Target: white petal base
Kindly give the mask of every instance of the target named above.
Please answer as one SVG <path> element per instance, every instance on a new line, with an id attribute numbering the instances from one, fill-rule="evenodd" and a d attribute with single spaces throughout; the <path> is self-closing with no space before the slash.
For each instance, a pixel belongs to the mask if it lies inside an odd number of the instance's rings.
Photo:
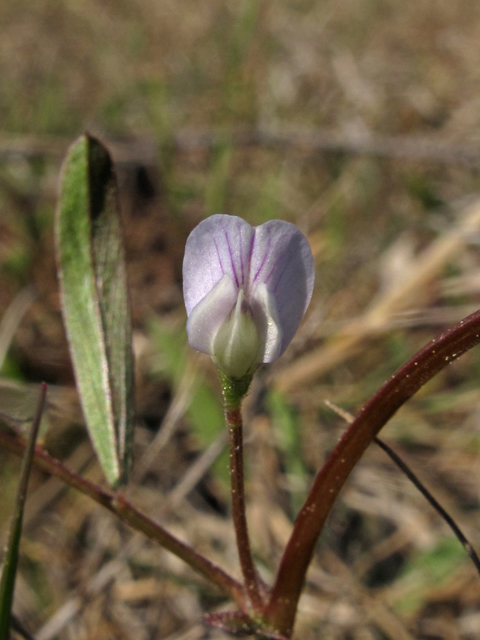
<path id="1" fill-rule="evenodd" d="M 195 306 L 191 312 L 187 322 L 187 331 L 190 345 L 199 351 L 208 354 L 213 355 L 213 341 L 220 327 L 232 311 L 237 301 L 238 294 L 238 290 L 235 284 L 228 275 L 224 275 L 204 298 Z"/>
<path id="2" fill-rule="evenodd" d="M 262 283 L 256 287 L 255 292 L 250 302 L 252 310 L 260 336 L 260 344 L 263 345 L 262 351 L 259 355 L 260 362 L 269 363 L 278 358 L 281 352 L 283 336 L 276 307 L 275 299 L 268 289 L 266 285 Z"/>

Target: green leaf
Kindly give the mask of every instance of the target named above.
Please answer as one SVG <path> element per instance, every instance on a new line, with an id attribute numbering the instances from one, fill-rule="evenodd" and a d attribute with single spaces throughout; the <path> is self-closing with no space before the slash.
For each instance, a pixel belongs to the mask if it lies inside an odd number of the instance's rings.
<path id="1" fill-rule="evenodd" d="M 64 163 L 59 205 L 57 210 L 56 229 L 57 248 L 63 313 L 79 392 L 88 429 L 101 464 L 108 480 L 112 485 L 126 480 L 130 469 L 133 434 L 133 359 L 131 341 L 131 324 L 126 283 L 125 264 L 118 211 L 116 178 L 112 161 L 106 147 L 86 133 L 71 146 Z"/>
<path id="2" fill-rule="evenodd" d="M 35 450 L 35 445 L 45 404 L 47 386 L 43 383 L 41 390 L 33 423 L 23 458 L 20 477 L 15 506 L 14 514 L 11 525 L 9 537 L 5 552 L 0 583 L 0 640 L 10 640 L 11 613 L 18 561 L 19 547 L 22 527 L 23 515 L 29 476 Z"/>

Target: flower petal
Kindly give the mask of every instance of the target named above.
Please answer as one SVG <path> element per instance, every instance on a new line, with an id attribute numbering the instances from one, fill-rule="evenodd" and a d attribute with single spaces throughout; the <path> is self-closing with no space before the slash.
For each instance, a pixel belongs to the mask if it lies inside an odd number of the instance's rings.
<path id="1" fill-rule="evenodd" d="M 282 332 L 274 298 L 264 283 L 260 283 L 256 288 L 254 294 L 251 298 L 251 306 L 254 319 L 259 333 L 260 343 L 263 347 L 263 353 L 259 354 L 259 361 L 263 363 L 268 363 L 273 361 L 279 357 L 282 346 Z"/>
<path id="2" fill-rule="evenodd" d="M 202 300 L 191 311 L 187 323 L 187 331 L 190 345 L 197 350 L 208 354 L 213 355 L 213 341 L 220 327 L 225 321 L 235 306 L 238 295 L 238 290 L 235 284 L 228 275 L 224 275 Z"/>
<path id="3" fill-rule="evenodd" d="M 263 283 L 274 300 L 279 325 L 281 329 L 281 345 L 278 353 L 273 359 L 280 356 L 284 352 L 297 330 L 311 299 L 314 281 L 314 261 L 308 241 L 299 229 L 293 224 L 279 220 L 273 220 L 255 228 L 255 236 L 250 265 L 249 291 L 252 299 L 257 299 L 257 288 Z"/>
<path id="4" fill-rule="evenodd" d="M 216 214 L 202 221 L 191 233 L 187 240 L 183 265 L 183 290 L 186 308 L 188 317 L 196 306 L 213 288 L 223 276 L 227 275 L 238 288 L 244 288 L 248 280 L 250 259 L 255 231 L 249 224 L 239 217 L 220 214 Z"/>

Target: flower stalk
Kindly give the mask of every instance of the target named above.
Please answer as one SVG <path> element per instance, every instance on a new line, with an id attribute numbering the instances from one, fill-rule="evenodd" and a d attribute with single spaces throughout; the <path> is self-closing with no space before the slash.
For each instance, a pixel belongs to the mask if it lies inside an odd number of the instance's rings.
<path id="1" fill-rule="evenodd" d="M 221 375 L 224 398 L 225 418 L 229 434 L 229 449 L 232 505 L 232 514 L 240 563 L 244 581 L 247 609 L 254 617 L 261 618 L 264 611 L 264 604 L 261 594 L 261 583 L 252 556 L 246 514 L 245 490 L 244 485 L 243 427 L 241 411 L 241 402 L 247 390 L 251 380 L 251 376 L 239 381 L 232 380 L 223 375 Z"/>

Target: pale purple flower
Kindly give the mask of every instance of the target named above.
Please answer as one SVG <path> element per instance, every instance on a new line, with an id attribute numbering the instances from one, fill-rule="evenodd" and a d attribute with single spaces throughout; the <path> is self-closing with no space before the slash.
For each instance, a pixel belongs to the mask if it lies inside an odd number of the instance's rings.
<path id="1" fill-rule="evenodd" d="M 205 219 L 192 232 L 187 240 L 183 265 L 183 291 L 188 318 L 187 331 L 190 344 L 197 350 L 211 355 L 226 376 L 237 379 L 253 372 L 259 364 L 272 362 L 284 352 L 297 330 L 311 299 L 314 280 L 314 262 L 308 241 L 296 226 L 286 221 L 273 220 L 254 228 L 239 217 L 219 214 Z"/>

